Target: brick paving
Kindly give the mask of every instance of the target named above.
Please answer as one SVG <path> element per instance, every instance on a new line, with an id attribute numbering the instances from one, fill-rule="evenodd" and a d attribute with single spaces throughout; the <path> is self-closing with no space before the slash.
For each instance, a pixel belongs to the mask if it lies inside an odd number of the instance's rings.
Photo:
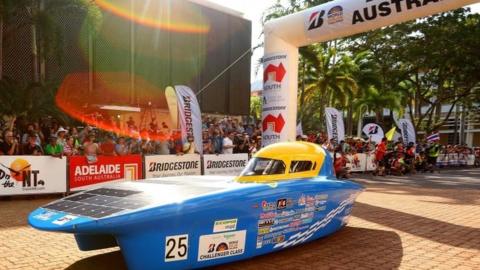
<path id="1" fill-rule="evenodd" d="M 340 269 L 480 269 L 480 169 L 447 170 L 431 174 L 419 174 L 414 176 L 378 178 L 356 174 L 356 180 L 364 184 L 367 189 L 358 199 L 348 226 L 332 236 L 279 252 L 231 264 L 211 268 L 211 270 L 241 270 Z M 82 252 L 77 249 L 73 236 L 68 234 L 42 232 L 30 228 L 26 222 L 28 212 L 54 199 L 41 199 L 28 199 L 0 200 L 0 270 L 63 269 L 75 270 L 126 269 L 120 252 L 116 249 L 91 252 Z"/>

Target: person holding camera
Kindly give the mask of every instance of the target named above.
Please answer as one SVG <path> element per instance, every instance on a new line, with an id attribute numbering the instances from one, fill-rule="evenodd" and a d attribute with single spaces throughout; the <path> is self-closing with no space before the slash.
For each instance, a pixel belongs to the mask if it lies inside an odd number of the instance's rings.
<path id="1" fill-rule="evenodd" d="M 0 152 L 4 155 L 18 155 L 20 154 L 19 147 L 19 142 L 18 138 L 15 137 L 13 131 L 11 130 L 6 130 L 3 135 L 3 141 L 0 145 Z"/>

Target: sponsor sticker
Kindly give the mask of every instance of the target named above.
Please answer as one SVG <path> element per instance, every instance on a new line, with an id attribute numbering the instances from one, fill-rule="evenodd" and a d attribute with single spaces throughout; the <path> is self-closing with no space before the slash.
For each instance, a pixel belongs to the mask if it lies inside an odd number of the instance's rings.
<path id="1" fill-rule="evenodd" d="M 219 220 L 214 222 L 213 232 L 216 233 L 221 232 L 232 231 L 236 230 L 238 219 L 227 219 L 225 220 Z"/>
<path id="2" fill-rule="evenodd" d="M 43 220 L 43 221 L 47 221 L 51 219 L 56 213 L 57 212 L 48 211 L 44 211 L 44 212 L 33 217 L 36 219 Z"/>
<path id="3" fill-rule="evenodd" d="M 78 216 L 70 215 L 66 215 L 53 221 L 52 223 L 58 225 L 63 225 L 78 218 Z"/>
<path id="4" fill-rule="evenodd" d="M 243 254 L 245 249 L 246 230 L 241 230 L 243 231 L 238 231 L 200 236 L 199 242 L 199 246 L 198 261 L 204 261 L 223 258 L 233 256 L 237 256 Z"/>

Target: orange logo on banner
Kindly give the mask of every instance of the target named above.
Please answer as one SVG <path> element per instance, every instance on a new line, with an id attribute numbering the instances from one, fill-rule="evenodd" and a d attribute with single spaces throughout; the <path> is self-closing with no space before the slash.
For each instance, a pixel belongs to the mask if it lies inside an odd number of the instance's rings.
<path id="1" fill-rule="evenodd" d="M 27 161 L 23 159 L 16 159 L 11 163 L 10 167 L 11 177 L 15 179 L 17 181 L 22 182 L 24 181 L 26 176 L 31 174 L 30 173 L 31 169 L 31 164 Z"/>

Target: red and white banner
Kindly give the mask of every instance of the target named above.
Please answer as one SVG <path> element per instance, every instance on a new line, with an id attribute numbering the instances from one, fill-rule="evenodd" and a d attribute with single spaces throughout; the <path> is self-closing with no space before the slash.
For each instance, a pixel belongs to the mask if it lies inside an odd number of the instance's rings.
<path id="1" fill-rule="evenodd" d="M 47 156 L 0 156 L 0 196 L 7 195 L 24 195 L 35 194 L 58 193 L 63 193 L 67 191 L 66 180 L 66 158 L 61 159 Z"/>
<path id="2" fill-rule="evenodd" d="M 69 183 L 70 191 L 75 191 L 90 188 L 94 185 L 101 184 L 108 182 L 126 181 L 133 180 L 142 179 L 142 155 L 130 155 L 126 156 L 98 156 L 97 161 L 90 164 L 85 156 L 75 156 L 69 158 Z"/>
<path id="3" fill-rule="evenodd" d="M 266 55 L 263 59 L 263 66 L 264 70 L 263 79 L 263 89 L 262 126 L 262 144 L 264 146 L 282 141 L 287 141 L 288 134 L 287 131 L 288 130 L 286 118 L 288 114 L 287 108 L 289 96 L 288 95 L 288 79 L 287 68 L 288 54 L 279 53 L 281 54 Z"/>
<path id="4" fill-rule="evenodd" d="M 248 162 L 248 154 L 227 154 L 223 155 L 204 155 L 203 169 L 204 175 L 226 175 L 237 176 L 243 171 L 246 166 Z"/>

